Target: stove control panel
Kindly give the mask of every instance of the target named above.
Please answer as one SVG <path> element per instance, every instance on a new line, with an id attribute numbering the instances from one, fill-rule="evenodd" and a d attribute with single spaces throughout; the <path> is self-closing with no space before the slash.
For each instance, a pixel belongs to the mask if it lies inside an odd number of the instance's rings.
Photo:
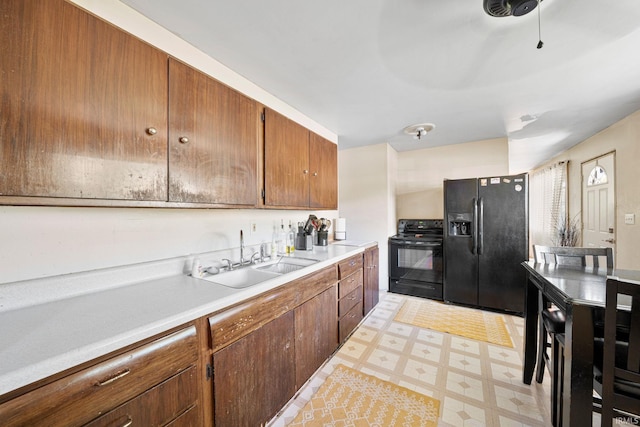
<path id="1" fill-rule="evenodd" d="M 400 219 L 398 222 L 398 234 L 407 233 L 418 233 L 423 232 L 429 230 L 436 232 L 438 231 L 442 232 L 444 220 L 440 219 Z"/>

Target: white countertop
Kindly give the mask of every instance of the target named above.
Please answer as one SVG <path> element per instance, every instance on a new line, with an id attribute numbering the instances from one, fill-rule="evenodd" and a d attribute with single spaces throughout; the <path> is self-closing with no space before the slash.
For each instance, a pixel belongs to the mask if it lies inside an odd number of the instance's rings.
<path id="1" fill-rule="evenodd" d="M 114 351 L 214 312 L 303 276 L 361 252 L 368 246 L 376 242 L 361 246 L 330 245 L 323 247 L 314 247 L 313 251 L 297 251 L 293 256 L 320 259 L 318 263 L 244 289 L 236 289 L 183 275 L 174 275 L 50 301 L 0 312 L 0 396 L 11 391 Z M 24 286 L 25 292 L 29 292 L 29 286 Z"/>

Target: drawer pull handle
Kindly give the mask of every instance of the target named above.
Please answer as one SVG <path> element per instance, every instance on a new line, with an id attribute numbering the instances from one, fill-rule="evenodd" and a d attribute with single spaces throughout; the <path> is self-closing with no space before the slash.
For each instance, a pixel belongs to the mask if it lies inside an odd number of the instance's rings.
<path id="1" fill-rule="evenodd" d="M 129 416 L 128 415 L 127 420 L 122 426 L 123 427 L 130 427 L 133 423 L 133 421 L 131 417 Z"/>
<path id="2" fill-rule="evenodd" d="M 356 261 L 354 260 L 353 260 L 349 262 L 349 266 L 354 266 L 356 265 Z"/>
<path id="3" fill-rule="evenodd" d="M 119 372 L 118 372 L 113 376 L 105 380 L 100 381 L 95 384 L 95 385 L 99 387 L 107 385 L 115 381 L 124 377 L 130 373 L 130 371 L 128 368 L 124 370 Z"/>

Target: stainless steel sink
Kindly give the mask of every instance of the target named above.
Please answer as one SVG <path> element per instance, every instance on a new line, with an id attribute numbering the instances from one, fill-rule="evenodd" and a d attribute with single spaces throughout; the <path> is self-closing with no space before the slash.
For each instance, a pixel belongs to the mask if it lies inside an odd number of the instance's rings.
<path id="1" fill-rule="evenodd" d="M 204 277 L 203 279 L 215 283 L 234 288 L 244 288 L 255 285 L 276 277 L 280 276 L 280 274 L 275 272 L 258 270 L 254 268 L 241 268 L 236 270 L 228 271 L 214 275 Z"/>
<path id="2" fill-rule="evenodd" d="M 245 266 L 237 269 L 203 277 L 202 279 L 210 282 L 234 288 L 244 288 L 249 287 L 300 269 L 318 262 L 316 259 L 287 257 L 283 257 L 267 263 L 254 265 L 250 267 Z"/>
<path id="3" fill-rule="evenodd" d="M 259 271 L 270 272 L 280 274 L 284 274 L 299 270 L 307 266 L 312 265 L 318 262 L 318 260 L 305 258 L 297 258 L 293 257 L 289 258 L 283 258 L 271 262 L 253 267 L 255 269 Z"/>

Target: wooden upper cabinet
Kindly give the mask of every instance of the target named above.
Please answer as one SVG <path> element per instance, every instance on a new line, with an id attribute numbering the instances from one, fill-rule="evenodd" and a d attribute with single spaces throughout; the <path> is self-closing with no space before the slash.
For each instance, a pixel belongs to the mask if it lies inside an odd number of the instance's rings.
<path id="1" fill-rule="evenodd" d="M 233 90 L 212 78 L 170 57 L 169 65 L 169 201 L 241 205 L 257 205 L 258 134 L 259 118 L 256 102 Z"/>
<path id="2" fill-rule="evenodd" d="M 265 138 L 264 142 L 265 204 L 271 206 L 308 207 L 309 203 L 309 130 L 295 122 L 270 109 L 265 108 Z"/>
<path id="3" fill-rule="evenodd" d="M 2 41 L 2 59 L 0 63 L 0 108 L 2 116 L 0 123 L 0 195 L 157 201 L 166 201 L 167 175 L 167 108 L 167 54 L 62 0 L 3 0 L 0 4 L 0 37 Z"/>
<path id="4" fill-rule="evenodd" d="M 311 132 L 310 135 L 310 189 L 309 206 L 312 208 L 337 209 L 337 181 L 337 145 L 316 134 Z"/>
<path id="5" fill-rule="evenodd" d="M 337 209 L 337 146 L 293 121 L 272 110 L 265 108 L 264 163 L 265 185 L 265 205 L 280 207 Z"/>

